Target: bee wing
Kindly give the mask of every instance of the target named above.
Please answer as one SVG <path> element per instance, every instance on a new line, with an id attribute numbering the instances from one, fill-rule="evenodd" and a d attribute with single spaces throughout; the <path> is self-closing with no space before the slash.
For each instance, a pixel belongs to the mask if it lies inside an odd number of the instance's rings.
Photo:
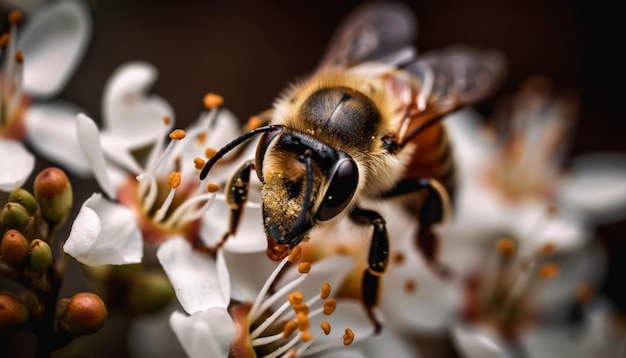
<path id="1" fill-rule="evenodd" d="M 493 51 L 481 51 L 470 47 L 456 46 L 437 52 L 425 54 L 416 61 L 403 69 L 415 76 L 421 84 L 420 94 L 427 102 L 432 102 L 443 105 L 449 102 L 456 107 L 461 105 L 470 104 L 485 98 L 495 90 L 504 78 L 506 69 L 506 64 L 504 58 L 500 53 Z"/>
<path id="2" fill-rule="evenodd" d="M 403 62 L 410 58 L 414 57 L 415 51 L 410 44 L 414 41 L 417 31 L 417 22 L 411 10 L 404 5 L 391 3 L 372 3 L 360 7 L 348 16 L 340 26 L 331 41 L 329 46 L 318 67 L 318 71 L 334 67 L 349 67 L 366 61 Z"/>

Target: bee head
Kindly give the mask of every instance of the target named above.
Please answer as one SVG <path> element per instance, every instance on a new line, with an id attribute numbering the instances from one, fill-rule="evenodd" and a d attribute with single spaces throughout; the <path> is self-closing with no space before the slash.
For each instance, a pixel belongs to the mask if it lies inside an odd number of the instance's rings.
<path id="1" fill-rule="evenodd" d="M 315 138 L 303 133 L 277 126 L 275 130 L 266 132 L 261 139 L 257 150 L 255 167 L 262 183 L 263 213 L 264 225 L 267 236 L 279 244 L 287 244 L 293 247 L 302 241 L 315 222 L 328 220 L 336 216 L 348 206 L 356 190 L 358 183 L 358 169 L 355 162 L 347 153 L 333 148 Z"/>

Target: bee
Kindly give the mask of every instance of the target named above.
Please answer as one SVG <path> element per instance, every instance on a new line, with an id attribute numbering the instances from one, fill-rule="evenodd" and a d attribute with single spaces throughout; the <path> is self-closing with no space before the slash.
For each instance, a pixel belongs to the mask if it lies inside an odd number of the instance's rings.
<path id="1" fill-rule="evenodd" d="M 349 15 L 337 31 L 319 65 L 309 77 L 289 86 L 264 115 L 269 123 L 246 132 L 219 150 L 207 161 L 200 174 L 201 181 L 222 156 L 255 136 L 260 135 L 255 158 L 247 161 L 237 170 L 227 186 L 227 200 L 231 207 L 230 228 L 218 246 L 236 232 L 243 205 L 247 198 L 251 171 L 255 170 L 262 185 L 261 191 L 263 223 L 268 242 L 268 256 L 275 260 L 284 257 L 288 251 L 307 238 L 307 234 L 320 222 L 346 218 L 372 227 L 368 266 L 363 275 L 362 298 L 370 318 L 379 329 L 380 324 L 374 313 L 380 281 L 389 262 L 389 239 L 384 218 L 378 212 L 359 207 L 360 198 L 385 198 L 414 193 L 420 198 L 419 205 L 411 203 L 420 224 L 415 243 L 433 268 L 439 266 L 436 260 L 437 240 L 430 227 L 443 221 L 448 205 L 448 192 L 454 189 L 454 166 L 449 143 L 441 119 L 457 109 L 485 98 L 495 89 L 504 71 L 503 57 L 496 53 L 459 47 L 418 57 L 412 45 L 416 32 L 416 21 L 409 9 L 397 4 L 368 4 Z"/>

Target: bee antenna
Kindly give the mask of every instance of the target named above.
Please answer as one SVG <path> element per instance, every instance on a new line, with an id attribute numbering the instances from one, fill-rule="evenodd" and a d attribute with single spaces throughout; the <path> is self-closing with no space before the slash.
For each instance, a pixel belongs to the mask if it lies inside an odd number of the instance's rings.
<path id="1" fill-rule="evenodd" d="M 250 139 L 257 134 L 274 130 L 277 127 L 270 125 L 266 125 L 251 130 L 236 138 L 227 144 L 214 154 L 205 164 L 200 174 L 200 180 L 204 180 L 210 170 L 218 160 L 222 158 L 226 154 L 230 151 L 246 141 Z"/>
<path id="2" fill-rule="evenodd" d="M 311 151 L 312 150 L 308 149 L 304 153 L 303 160 L 306 166 L 306 188 L 301 210 L 298 217 L 294 223 L 291 228 L 290 233 L 300 234 L 302 232 L 299 229 L 305 222 L 308 211 L 310 203 L 310 199 L 312 195 L 312 185 L 313 183 Z"/>

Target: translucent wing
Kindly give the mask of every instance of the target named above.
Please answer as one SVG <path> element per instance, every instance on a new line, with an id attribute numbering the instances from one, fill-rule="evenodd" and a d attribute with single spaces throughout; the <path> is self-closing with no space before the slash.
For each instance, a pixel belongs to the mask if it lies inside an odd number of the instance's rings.
<path id="1" fill-rule="evenodd" d="M 414 41 L 417 31 L 417 22 L 410 9 L 401 4 L 387 3 L 371 3 L 358 8 L 345 19 L 338 29 L 318 67 L 318 71 L 334 67 L 348 67 L 367 61 L 395 61 L 414 55 L 415 51 L 410 44 Z"/>

